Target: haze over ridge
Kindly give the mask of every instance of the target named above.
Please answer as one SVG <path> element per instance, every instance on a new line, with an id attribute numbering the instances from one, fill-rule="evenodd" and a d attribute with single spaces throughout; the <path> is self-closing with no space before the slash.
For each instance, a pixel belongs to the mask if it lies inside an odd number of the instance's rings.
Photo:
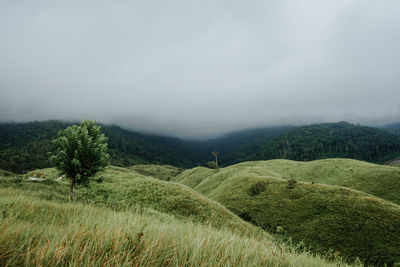
<path id="1" fill-rule="evenodd" d="M 129 129 L 181 137 L 196 137 L 213 136 L 240 129 L 273 125 L 302 124 L 343 120 L 373 125 L 400 121 L 400 67 L 400 33 L 397 28 L 400 18 L 397 14 L 400 2 L 394 0 L 380 1 L 341 0 L 337 1 L 285 1 L 205 1 L 199 2 L 177 1 L 147 1 L 138 3 L 102 1 L 67 1 L 54 3 L 50 1 L 7 1 L 0 4 L 0 121 L 22 121 L 56 119 L 78 120 L 89 118 L 106 123 L 113 123 Z"/>

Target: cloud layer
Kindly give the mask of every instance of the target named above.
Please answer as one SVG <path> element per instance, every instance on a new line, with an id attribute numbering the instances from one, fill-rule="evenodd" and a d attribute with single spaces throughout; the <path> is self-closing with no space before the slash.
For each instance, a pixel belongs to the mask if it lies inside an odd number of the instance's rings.
<path id="1" fill-rule="evenodd" d="M 107 123 L 114 123 L 135 130 L 185 137 L 212 136 L 239 129 L 271 125 L 294 124 L 344 120 L 366 124 L 382 124 L 400 120 L 400 31 L 399 0 L 343 0 L 320 1 L 316 0 L 233 1 L 149 1 L 6 1 L 0 5 L 0 120 L 20 121 L 54 119 L 95 119 Z"/>

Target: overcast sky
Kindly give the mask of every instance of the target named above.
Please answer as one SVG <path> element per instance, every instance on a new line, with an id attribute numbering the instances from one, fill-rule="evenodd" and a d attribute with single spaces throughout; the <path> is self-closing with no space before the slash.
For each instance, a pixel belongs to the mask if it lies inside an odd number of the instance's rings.
<path id="1" fill-rule="evenodd" d="M 151 1 L 10 1 L 0 1 L 0 121 L 22 121 L 56 119 L 79 120 L 88 118 L 136 130 L 182 137 L 200 137 L 217 135 L 235 130 L 273 125 L 331 122 L 343 120 L 374 125 L 400 121 L 400 0 L 347 0 L 203 1 Z"/>

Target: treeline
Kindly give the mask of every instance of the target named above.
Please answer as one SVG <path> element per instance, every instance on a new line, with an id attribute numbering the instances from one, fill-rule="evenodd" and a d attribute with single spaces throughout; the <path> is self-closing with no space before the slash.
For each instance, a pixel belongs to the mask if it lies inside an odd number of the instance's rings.
<path id="1" fill-rule="evenodd" d="M 156 135 L 145 134 L 134 132 L 115 126 L 102 125 L 102 131 L 108 138 L 108 152 L 110 156 L 110 164 L 118 166 L 130 166 L 136 164 L 150 163 L 159 164 L 168 164 L 183 168 L 188 168 L 196 166 L 205 166 L 207 162 L 214 159 L 210 152 L 215 150 L 220 153 L 221 167 L 249 159 L 249 155 L 254 155 L 261 144 L 283 132 L 288 127 L 273 127 L 251 130 L 247 130 L 229 134 L 223 137 L 202 141 L 194 141 Z M 17 123 L 6 123 L 0 124 L 0 169 L 10 170 L 19 173 L 39 168 L 50 167 L 49 154 L 53 152 L 52 139 L 56 138 L 59 130 L 76 123 L 60 121 L 43 121 L 39 122 Z"/>
<path id="2" fill-rule="evenodd" d="M 221 167 L 249 160 L 264 160 L 282 158 L 305 161 L 333 157 L 351 158 L 374 162 L 383 162 L 400 153 L 399 128 L 392 126 L 386 130 L 350 124 L 345 122 L 340 123 L 330 123 L 299 127 L 284 126 L 278 127 L 270 127 L 240 131 L 217 138 L 203 141 L 192 141 L 155 135 L 150 135 L 129 131 L 116 126 L 102 125 L 102 132 L 109 138 L 108 145 L 108 152 L 110 156 L 110 163 L 117 166 L 127 166 L 145 163 L 168 164 L 183 168 L 188 168 L 196 166 L 205 166 L 207 162 L 215 159 L 211 152 L 215 150 L 219 152 L 219 162 Z M 75 123 L 59 121 L 46 121 L 42 122 L 16 123 L 6 123 L 0 124 L 0 169 L 7 170 L 19 173 L 39 168 L 50 167 L 49 154 L 53 152 L 52 140 L 57 136 L 58 131 Z"/>
<path id="3" fill-rule="evenodd" d="M 302 161 L 307 161 L 326 158 L 350 158 L 372 162 L 380 162 L 386 159 L 394 156 L 400 152 L 400 136 L 385 130 L 371 127 L 354 125 L 346 122 L 329 123 L 300 127 L 292 130 L 278 137 L 264 145 L 257 153 L 256 158 L 261 159 L 270 159 L 281 158 Z"/>
<path id="4" fill-rule="evenodd" d="M 54 151 L 51 141 L 56 138 L 58 132 L 68 126 L 77 123 L 58 121 L 43 121 L 41 122 L 15 123 L 8 123 L 0 124 L 0 169 L 8 170 L 19 173 L 39 168 L 44 168 L 52 166 L 49 160 L 49 154 Z M 112 126 L 102 125 L 102 131 L 108 138 L 108 152 L 110 155 L 110 164 L 120 166 L 129 166 L 135 164 L 149 163 L 162 164 L 169 164 L 187 168 L 197 164 L 190 152 L 187 150 L 185 141 L 176 138 L 172 138 L 153 135 L 146 135 L 125 130 L 117 126 Z"/>

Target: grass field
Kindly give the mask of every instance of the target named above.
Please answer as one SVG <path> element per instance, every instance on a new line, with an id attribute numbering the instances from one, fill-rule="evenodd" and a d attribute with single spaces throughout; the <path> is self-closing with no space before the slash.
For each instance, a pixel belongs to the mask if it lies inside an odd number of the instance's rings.
<path id="1" fill-rule="evenodd" d="M 400 169 L 395 167 L 375 164 L 349 159 L 325 159 L 308 162 L 299 162 L 284 160 L 273 160 L 265 162 L 265 167 L 266 169 L 278 172 L 287 178 L 292 178 L 301 181 L 343 186 L 366 192 L 395 203 L 400 204 Z"/>
<path id="2" fill-rule="evenodd" d="M 147 177 L 143 177 L 126 169 L 111 167 L 96 177 L 97 181 L 89 189 L 77 188 L 78 201 L 71 203 L 66 199 L 68 192 L 68 181 L 56 182 L 57 172 L 53 169 L 36 170 L 34 175 L 45 177 L 45 182 L 28 182 L 24 176 L 0 177 L 0 261 L 2 266 L 117 266 L 264 266 L 346 266 L 338 256 L 330 263 L 326 260 L 305 251 L 301 252 L 274 239 L 267 233 L 243 221 L 218 204 L 181 185 L 160 181 Z M 171 208 L 168 203 L 188 202 L 200 208 L 188 212 L 187 206 Z M 125 203 L 121 204 L 120 199 L 128 199 L 132 204 Z M 133 195 L 142 194 L 134 197 L 130 195 L 132 188 L 136 188 Z M 122 196 L 114 196 L 118 191 Z M 123 187 L 130 187 L 122 192 Z"/>
<path id="3" fill-rule="evenodd" d="M 143 175 L 153 177 L 162 180 L 168 181 L 183 171 L 183 169 L 179 168 L 169 165 L 144 164 L 139 164 L 141 165 L 134 165 L 128 168 L 137 172 Z"/>
<path id="4" fill-rule="evenodd" d="M 258 176 L 275 177 L 300 181 L 342 186 L 362 191 L 393 202 L 400 205 L 400 169 L 396 167 L 375 164 L 349 159 L 327 159 L 308 162 L 301 162 L 281 159 L 277 160 L 245 162 L 224 168 L 217 171 L 205 168 L 197 168 L 186 170 L 172 180 L 188 185 L 202 193 L 209 193 L 211 188 L 215 187 L 227 177 L 240 176 L 240 177 L 251 176 Z"/>
<path id="5" fill-rule="evenodd" d="M 333 159 L 305 163 L 282 160 L 247 162 L 216 170 L 200 167 L 182 171 L 172 166 L 140 165 L 124 168 L 110 166 L 96 176 L 88 187 L 77 186 L 75 203 L 68 201 L 69 181 L 64 178 L 57 182 L 58 172 L 53 168 L 38 170 L 22 175 L 0 171 L 0 261 L 16 266 L 51 265 L 105 265 L 212 266 L 321 266 L 355 264 L 358 257 L 366 264 L 379 265 L 400 263 L 400 206 L 373 195 L 345 187 L 365 188 L 372 192 L 377 192 L 387 199 L 396 199 L 398 168 L 376 165 L 352 160 Z M 30 182 L 27 177 L 41 177 L 43 182 Z M 377 181 L 381 181 L 383 185 L 377 185 Z"/>
<path id="6" fill-rule="evenodd" d="M 196 168 L 182 172 L 172 180 L 186 184 L 220 203 L 244 219 L 273 233 L 279 234 L 283 233 L 293 239 L 297 243 L 303 242 L 317 251 L 332 251 L 350 259 L 358 257 L 368 264 L 393 264 L 400 261 L 400 206 L 369 194 L 339 186 L 334 186 L 317 183 L 312 183 L 313 172 L 317 173 L 314 180 L 339 184 L 349 181 L 356 181 L 363 186 L 372 185 L 373 177 L 379 177 L 393 187 L 377 185 L 373 189 L 377 192 L 376 187 L 381 188 L 379 192 L 389 197 L 400 193 L 396 186 L 397 168 L 364 163 L 352 160 L 335 159 L 304 163 L 300 163 L 284 160 L 279 160 L 242 163 L 217 170 L 202 168 Z M 358 167 L 350 173 L 348 169 Z M 311 182 L 301 182 L 302 179 Z M 339 166 L 344 166 L 342 171 Z M 384 192 L 383 188 L 390 192 Z"/>
<path id="7" fill-rule="evenodd" d="M 233 231 L 252 233 L 257 233 L 258 229 L 249 223 L 244 221 L 223 206 L 188 187 L 178 183 L 162 181 L 151 177 L 144 176 L 128 169 L 110 166 L 103 172 L 99 173 L 89 187 L 78 186 L 76 193 L 76 200 L 81 202 L 104 207 L 109 207 L 118 210 L 122 210 L 133 205 L 139 204 L 143 207 L 151 208 L 158 211 L 171 214 L 181 219 L 204 223 L 208 223 L 218 228 L 223 226 L 229 228 Z M 45 177 L 45 182 L 31 182 L 21 176 L 16 179 L 11 177 L 0 179 L 0 186 L 3 188 L 15 188 L 20 191 L 23 195 L 37 196 L 42 199 L 60 202 L 68 202 L 69 181 L 64 179 L 60 182 L 57 182 L 58 172 L 53 168 L 38 170 L 26 174 L 29 177 L 34 176 Z"/>

